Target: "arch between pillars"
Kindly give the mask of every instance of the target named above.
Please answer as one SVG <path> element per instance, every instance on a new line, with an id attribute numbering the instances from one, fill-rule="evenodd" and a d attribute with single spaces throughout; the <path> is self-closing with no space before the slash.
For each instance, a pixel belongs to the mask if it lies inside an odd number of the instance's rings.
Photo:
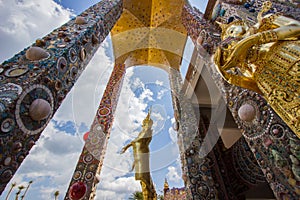
<path id="1" fill-rule="evenodd" d="M 99 180 L 96 179 L 96 174 L 100 174 L 106 148 L 113 120 L 113 114 L 118 101 L 118 98 L 126 69 L 125 64 L 116 64 L 113 71 L 102 99 L 93 124 L 90 131 L 95 133 L 88 142 L 91 143 L 99 143 L 101 148 L 97 148 L 96 152 L 92 153 L 90 152 L 94 149 L 95 145 L 91 144 L 85 146 L 80 157 L 72 179 L 65 199 L 71 199 L 69 194 L 73 187 L 81 185 L 86 191 L 84 199 L 94 198 L 95 194 L 96 184 Z M 181 158 L 183 165 L 183 174 L 191 174 L 190 170 L 187 166 L 190 164 L 191 156 L 186 156 L 186 151 L 190 151 L 190 145 L 194 143 L 201 142 L 201 136 L 197 134 L 198 126 L 191 126 L 192 123 L 199 122 L 193 113 L 193 110 L 190 104 L 184 97 L 181 90 L 183 84 L 181 76 L 179 71 L 166 65 L 163 65 L 163 70 L 167 71 L 169 75 L 174 113 L 175 119 L 181 123 L 179 128 L 181 139 L 179 150 L 181 151 Z M 190 197 L 198 196 L 198 192 L 191 180 L 192 177 L 186 176 L 185 182 L 188 193 Z M 116 59 L 116 63 L 124 62 L 126 60 L 126 56 Z M 108 111 L 107 106 L 103 106 L 102 102 L 109 102 L 112 109 Z M 190 136 L 192 134 L 191 141 L 186 141 L 187 135 Z M 186 120 L 181 121 L 181 116 L 188 116 Z M 99 113 L 106 116 L 103 118 L 98 118 Z M 94 162 L 93 156 L 98 158 L 98 160 Z M 105 119 L 108 119 L 108 123 L 105 124 Z M 200 163 L 192 161 L 198 165 Z M 213 180 L 212 176 L 209 180 Z"/>

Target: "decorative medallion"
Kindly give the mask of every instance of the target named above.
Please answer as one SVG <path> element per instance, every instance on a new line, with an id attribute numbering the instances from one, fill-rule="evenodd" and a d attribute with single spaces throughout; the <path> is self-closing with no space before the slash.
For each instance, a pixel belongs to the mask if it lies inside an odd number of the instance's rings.
<path id="1" fill-rule="evenodd" d="M 15 125 L 15 121 L 11 118 L 6 118 L 1 124 L 1 131 L 5 133 L 9 132 L 13 129 Z"/>
<path id="2" fill-rule="evenodd" d="M 110 114 L 110 109 L 106 107 L 102 107 L 104 108 L 100 108 L 98 113 L 100 117 L 101 116 L 103 116 L 101 117 L 106 116 Z"/>
<path id="3" fill-rule="evenodd" d="M 196 193 L 198 193 L 201 197 L 205 197 L 205 199 L 209 196 L 210 192 L 210 188 L 203 182 L 201 182 L 197 188 L 195 189 L 197 189 Z"/>
<path id="4" fill-rule="evenodd" d="M 13 175 L 13 171 L 9 168 L 5 168 L 7 169 L 2 170 L 2 173 L 0 170 L 0 178 L 1 182 L 7 182 L 11 179 Z"/>
<path id="5" fill-rule="evenodd" d="M 97 158 L 100 159 L 100 156 L 102 151 L 98 150 L 100 149 L 92 149 L 90 153 L 95 157 L 99 157 Z M 101 148 L 101 150 L 104 150 L 102 148 L 104 147 L 100 145 L 97 146 Z"/>
<path id="6" fill-rule="evenodd" d="M 78 75 L 78 71 L 77 67 L 73 66 L 70 71 L 70 76 L 72 79 L 76 79 L 77 73 Z"/>
<path id="7" fill-rule="evenodd" d="M 15 111 L 16 119 L 18 125 L 23 132 L 27 134 L 34 135 L 42 131 L 46 126 L 50 120 L 53 113 L 54 101 L 51 91 L 46 87 L 42 85 L 37 84 L 31 86 L 24 91 L 21 95 L 17 102 Z M 31 104 L 37 99 L 42 99 L 49 103 L 51 108 L 49 115 L 45 119 L 39 120 L 38 121 L 31 118 L 29 114 L 29 109 Z"/>
<path id="8" fill-rule="evenodd" d="M 91 171 L 95 171 L 96 170 L 98 165 L 92 164 L 90 165 L 89 166 L 89 170 Z"/>
<path id="9" fill-rule="evenodd" d="M 68 70 L 67 64 L 68 64 L 66 59 L 64 57 L 60 57 L 57 62 L 57 68 L 59 72 L 64 73 Z"/>
<path id="10" fill-rule="evenodd" d="M 71 63 L 75 63 L 76 62 L 78 58 L 76 49 L 74 48 L 70 48 L 68 53 L 68 57 Z"/>
<path id="11" fill-rule="evenodd" d="M 97 123 L 97 121 L 94 121 L 93 125 L 92 125 L 90 133 L 88 138 L 85 144 L 85 146 L 89 152 L 91 155 L 92 153 L 93 158 L 99 160 L 103 147 L 105 140 L 105 135 L 102 129 L 101 124 Z"/>
<path id="12" fill-rule="evenodd" d="M 285 135 L 285 131 L 284 127 L 280 124 L 273 124 L 272 126 L 271 124 L 270 132 L 270 136 L 275 139 L 282 139 Z"/>
<path id="13" fill-rule="evenodd" d="M 241 128 L 245 131 L 242 133 L 244 137 L 250 140 L 254 140 L 262 137 L 266 133 L 268 133 L 271 125 L 273 121 L 274 115 L 272 111 L 262 97 L 255 93 L 244 90 L 239 96 L 235 97 L 233 101 L 235 102 L 233 115 L 235 116 L 238 122 L 239 128 Z"/>
<path id="14" fill-rule="evenodd" d="M 92 162 L 93 158 L 94 157 L 90 154 L 88 154 L 84 156 L 83 159 L 84 163 L 88 164 Z"/>
<path id="15" fill-rule="evenodd" d="M 80 171 L 76 171 L 73 176 L 74 181 L 75 180 L 79 180 L 82 176 L 82 172 Z"/>
<path id="16" fill-rule="evenodd" d="M 198 177 L 199 176 L 198 171 L 195 167 L 191 167 L 190 170 L 191 175 L 194 177 Z"/>
<path id="17" fill-rule="evenodd" d="M 86 172 L 85 179 L 86 181 L 90 181 L 93 180 L 94 176 L 92 172 L 88 172 L 87 174 Z"/>

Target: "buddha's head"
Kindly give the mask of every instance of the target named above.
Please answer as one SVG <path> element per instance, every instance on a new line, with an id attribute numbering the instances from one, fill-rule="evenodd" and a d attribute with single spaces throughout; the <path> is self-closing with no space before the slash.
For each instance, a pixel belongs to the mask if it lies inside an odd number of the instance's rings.
<path id="1" fill-rule="evenodd" d="M 237 20 L 227 24 L 223 24 L 219 22 L 216 23 L 221 27 L 222 30 L 221 39 L 224 40 L 229 37 L 239 37 L 243 36 L 246 32 L 248 28 L 248 26 L 241 20 Z"/>

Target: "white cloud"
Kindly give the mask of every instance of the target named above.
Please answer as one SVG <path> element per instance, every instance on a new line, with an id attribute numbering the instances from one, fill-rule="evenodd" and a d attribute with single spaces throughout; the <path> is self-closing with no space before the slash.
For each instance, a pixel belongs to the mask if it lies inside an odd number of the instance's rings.
<path id="1" fill-rule="evenodd" d="M 120 199 L 127 199 L 133 192 L 142 190 L 139 181 L 136 181 L 134 177 L 121 177 L 112 181 L 108 181 L 104 180 L 99 184 L 99 189 L 101 190 L 98 190 L 97 199 L 113 199 L 111 200 Z"/>
<path id="2" fill-rule="evenodd" d="M 36 144 L 32 149 L 20 168 L 15 175 L 11 182 L 17 182 L 18 184 L 28 185 L 25 183 L 28 179 L 34 181 L 27 195 L 27 199 L 43 199 L 48 200 L 50 194 L 59 189 L 62 194 L 66 191 L 79 155 L 83 146 L 82 138 L 67 134 L 54 128 L 54 123 L 51 121 Z"/>
<path id="3" fill-rule="evenodd" d="M 158 90 L 157 99 L 161 99 L 164 95 L 167 91 L 168 93 L 168 90 L 167 89 L 163 89 L 159 91 Z"/>
<path id="4" fill-rule="evenodd" d="M 139 99 L 142 100 L 146 100 L 146 99 L 150 101 L 154 101 L 153 96 L 153 92 L 145 86 L 145 85 L 141 80 L 140 78 L 135 78 L 133 82 L 130 84 L 132 84 L 131 87 L 134 93 L 137 90 L 142 90 L 142 93 L 139 95 Z"/>
<path id="5" fill-rule="evenodd" d="M 178 172 L 178 169 L 173 166 L 169 166 L 168 168 L 168 172 L 166 176 L 169 181 L 172 181 L 176 183 L 180 182 L 181 178 Z"/>
<path id="6" fill-rule="evenodd" d="M 150 101 L 154 101 L 153 97 L 152 99 L 153 93 L 150 89 L 144 89 L 143 93 L 140 95 L 140 99 L 143 100 L 148 99 Z"/>
<path id="7" fill-rule="evenodd" d="M 113 64 L 110 58 L 105 54 L 105 50 L 108 46 L 108 40 L 105 40 L 101 45 L 88 65 L 74 85 L 72 89 L 68 94 L 66 98 L 60 108 L 60 112 L 56 113 L 54 119 L 58 121 L 73 121 L 78 127 L 81 123 L 85 123 L 88 127 L 91 124 L 94 118 L 107 82 L 109 80 L 110 74 L 113 68 Z"/>
<path id="8" fill-rule="evenodd" d="M 145 87 L 144 83 L 138 78 L 135 78 L 133 82 L 132 81 L 132 86 L 131 86 L 133 89 L 134 90 L 142 87 L 143 89 Z"/>
<path id="9" fill-rule="evenodd" d="M 57 27 L 68 21 L 73 15 L 71 11 L 63 8 L 52 0 L 43 0 L 42 2 L 39 0 L 13 1 L 9 0 L 4 0 L 0 2 L 0 16 L 1 20 L 0 25 L 0 41 L 1 47 L 0 62 L 13 56 L 17 52 L 28 46 L 32 43 L 37 39 L 45 35 Z"/>
<path id="10" fill-rule="evenodd" d="M 153 135 L 157 134 L 164 128 L 166 119 L 167 118 L 167 114 L 165 109 L 162 105 L 158 104 L 156 104 L 152 106 L 151 120 L 152 119 L 154 123 L 153 124 Z"/>
<path id="11" fill-rule="evenodd" d="M 164 82 L 162 81 L 156 80 L 155 83 L 156 84 L 160 86 L 163 86 Z"/>

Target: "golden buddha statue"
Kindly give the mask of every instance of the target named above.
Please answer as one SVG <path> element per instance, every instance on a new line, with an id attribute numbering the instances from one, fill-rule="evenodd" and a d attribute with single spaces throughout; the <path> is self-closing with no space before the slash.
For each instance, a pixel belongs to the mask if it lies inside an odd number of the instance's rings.
<path id="1" fill-rule="evenodd" d="M 149 145 L 152 139 L 152 129 L 153 122 L 151 118 L 150 117 L 151 109 L 150 109 L 146 118 L 143 120 L 142 129 L 137 138 L 136 138 L 127 145 L 122 149 L 121 153 L 124 153 L 128 148 L 132 146 L 133 147 L 134 161 L 132 168 L 132 171 L 135 167 L 135 180 L 140 180 L 141 188 L 142 186 L 143 199 L 148 200 L 156 200 L 157 198 L 156 192 L 152 181 L 150 173 L 149 160 Z"/>
<path id="2" fill-rule="evenodd" d="M 214 60 L 220 73 L 225 80 L 230 83 L 256 92 L 262 94 L 274 110 L 300 138 L 300 90 L 299 86 L 300 80 L 300 22 L 277 14 L 270 14 L 263 17 L 263 13 L 268 11 L 271 7 L 271 2 L 267 1 L 263 5 L 262 9 L 258 14 L 258 23 L 249 28 L 243 21 L 235 21 L 229 24 L 219 24 L 222 29 L 222 33 L 221 37 L 222 41 L 215 54 Z"/>

